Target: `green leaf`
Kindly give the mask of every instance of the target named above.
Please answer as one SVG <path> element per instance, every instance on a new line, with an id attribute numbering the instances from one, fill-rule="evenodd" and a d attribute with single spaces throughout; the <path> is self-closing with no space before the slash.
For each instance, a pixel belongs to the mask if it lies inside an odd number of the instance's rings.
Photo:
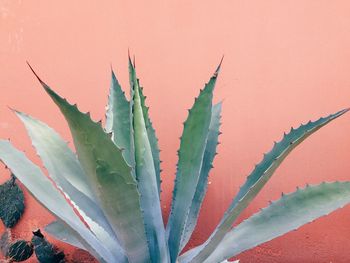
<path id="1" fill-rule="evenodd" d="M 149 262 L 149 254 L 148 247 L 140 204 L 140 195 L 137 188 L 137 184 L 132 174 L 131 169 L 122 156 L 122 150 L 117 147 L 103 129 L 100 123 L 93 122 L 88 114 L 81 113 L 77 107 L 70 104 L 56 93 L 48 86 L 38 78 L 43 87 L 59 108 L 66 119 L 70 128 L 79 160 L 96 195 L 107 217 L 119 239 L 126 253 L 130 263 L 139 262 Z"/>
<path id="2" fill-rule="evenodd" d="M 65 262 L 64 257 L 65 259 L 65 256 L 63 252 L 59 250 L 49 242 L 46 239 L 38 229 L 37 231 L 33 232 L 33 236 L 31 241 L 34 247 L 34 250 L 37 258 L 40 263 L 61 263 Z"/>
<path id="3" fill-rule="evenodd" d="M 113 230 L 100 207 L 96 204 L 94 195 L 91 190 L 88 184 L 86 176 L 76 156 L 68 146 L 66 142 L 52 129 L 45 124 L 21 112 L 16 112 L 17 115 L 24 124 L 31 139 L 33 145 L 49 173 L 50 177 L 62 191 L 67 199 L 69 199 L 92 231 L 101 242 L 107 246 L 111 252 L 117 255 L 123 254 L 122 250 L 118 242 Z"/>
<path id="4" fill-rule="evenodd" d="M 112 69 L 112 76 L 109 96 L 106 114 L 106 123 L 105 128 L 107 133 L 112 133 L 112 139 L 118 147 L 123 149 L 123 156 L 127 163 L 132 167 L 134 163 L 133 157 L 131 151 L 131 135 L 130 126 L 131 128 L 130 119 L 130 106 L 120 85 Z"/>
<path id="5" fill-rule="evenodd" d="M 159 193 L 150 142 L 149 142 L 144 118 L 142 105 L 140 95 L 140 89 L 134 68 L 132 68 L 132 81 L 134 93 L 133 102 L 133 122 L 135 149 L 136 171 L 136 176 L 138 183 L 138 188 L 141 194 L 141 202 L 147 238 L 149 246 L 151 261 L 155 263 L 158 262 L 162 263 L 169 262 L 169 252 L 167 246 L 161 208 L 160 204 Z"/>
<path id="6" fill-rule="evenodd" d="M 176 176 L 175 185 L 173 193 L 172 207 L 167 226 L 167 232 L 169 248 L 170 252 L 171 262 L 174 263 L 180 251 L 180 244 L 183 237 L 185 227 L 188 216 L 195 193 L 200 174 L 207 139 L 211 116 L 213 92 L 220 66 L 220 64 L 216 71 L 208 83 L 200 93 L 199 97 L 195 99 L 195 103 L 189 113 L 188 117 L 184 124 L 184 130 L 181 138 L 180 149 L 178 153 L 179 157 Z"/>
<path id="7" fill-rule="evenodd" d="M 222 107 L 222 103 L 218 103 L 212 107 L 212 114 L 209 129 L 208 137 L 204 154 L 198 183 L 194 198 L 193 198 L 190 210 L 188 217 L 186 226 L 180 250 L 182 250 L 188 242 L 196 226 L 201 206 L 204 198 L 207 191 L 209 173 L 211 169 L 214 158 L 216 154 L 216 150 L 218 143 L 218 137 L 220 133 L 219 129 L 220 125 L 220 116 Z"/>
<path id="8" fill-rule="evenodd" d="M 58 221 L 54 221 L 45 227 L 45 231 L 51 235 L 58 240 L 64 242 L 81 249 L 86 250 L 87 250 L 81 242 L 76 237 L 64 223 Z"/>
<path id="9" fill-rule="evenodd" d="M 140 87 L 139 92 L 144 120 L 150 145 L 151 148 L 154 165 L 156 175 L 157 183 L 159 194 L 161 193 L 161 179 L 160 172 L 161 174 L 160 162 L 161 164 L 160 157 L 160 152 L 158 143 L 158 139 L 156 136 L 156 132 L 149 116 L 149 107 L 147 107 L 145 102 L 146 98 L 143 93 L 143 91 L 142 87 Z"/>
<path id="10" fill-rule="evenodd" d="M 56 189 L 52 183 L 41 171 L 39 167 L 34 164 L 20 151 L 13 147 L 9 141 L 5 140 L 0 140 L 0 159 L 16 176 L 37 200 L 54 215 L 65 223 L 90 252 L 102 262 L 112 262 L 116 259 L 90 231 L 75 213 L 73 209 L 68 203 L 61 193 Z"/>
<path id="11" fill-rule="evenodd" d="M 287 195 L 282 195 L 282 198 L 275 202 L 271 203 L 271 205 L 252 216 L 227 233 L 218 247 L 208 259 L 204 263 L 214 263 L 231 257 L 287 233 L 330 213 L 346 205 L 350 202 L 350 182 L 336 182 L 334 183 L 323 183 L 317 186 L 308 186 L 303 189 L 299 189 L 295 192 Z"/>
<path id="12" fill-rule="evenodd" d="M 9 261 L 12 262 L 19 262 L 24 261 L 31 257 L 33 253 L 33 247 L 31 243 L 27 241 L 23 240 L 17 240 L 9 245 L 8 250 L 6 257 L 11 260 Z"/>
<path id="13" fill-rule="evenodd" d="M 23 213 L 25 208 L 24 201 L 24 196 L 22 191 L 19 187 L 15 181 L 15 178 L 12 174 L 12 178 L 0 186 L 0 218 L 4 224 L 7 228 L 11 228 L 15 226 L 21 217 Z"/>
<path id="14" fill-rule="evenodd" d="M 292 150 L 298 146 L 303 141 L 312 134 L 330 122 L 348 111 L 347 109 L 320 119 L 314 122 L 310 122 L 295 129 L 292 128 L 289 134 L 285 134 L 280 142 L 274 144 L 273 148 L 269 153 L 265 154 L 263 160 L 259 163 L 248 177 L 246 182 L 240 189 L 240 190 L 217 227 L 206 242 L 190 253 L 183 255 L 183 262 L 198 262 L 202 263 L 216 248 L 223 238 L 225 234 L 229 231 L 236 219 L 255 197 L 271 177 L 275 171 Z"/>

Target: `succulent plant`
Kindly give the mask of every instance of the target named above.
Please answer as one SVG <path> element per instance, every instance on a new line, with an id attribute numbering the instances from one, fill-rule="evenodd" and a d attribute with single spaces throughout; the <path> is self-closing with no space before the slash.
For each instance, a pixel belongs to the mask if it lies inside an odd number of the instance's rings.
<path id="1" fill-rule="evenodd" d="M 0 186 L 0 218 L 4 224 L 6 228 L 11 228 L 15 226 L 20 219 L 23 214 L 25 208 L 24 201 L 24 197 L 23 192 L 16 182 L 16 178 L 12 174 L 10 179 Z"/>
<path id="2" fill-rule="evenodd" d="M 2 254 L 7 260 L 4 262 L 19 262 L 24 261 L 31 257 L 35 251 L 37 258 L 40 263 L 53 263 L 55 262 L 64 263 L 64 253 L 49 243 L 44 237 L 39 230 L 33 232 L 33 237 L 31 241 L 27 241 L 22 239 L 12 239 L 12 234 L 11 230 L 19 221 L 25 210 L 24 195 L 22 190 L 17 183 L 15 175 L 12 174 L 10 179 L 1 185 L 0 186 L 0 218 L 7 229 L 0 235 L 0 250 Z"/>
<path id="3" fill-rule="evenodd" d="M 240 253 L 288 232 L 346 205 L 350 202 L 350 182 L 323 183 L 298 189 L 294 193 L 283 195 L 280 200 L 273 202 L 266 208 L 234 227 L 237 218 L 257 195 L 290 152 L 314 132 L 345 113 L 347 109 L 290 130 L 264 157 L 248 177 L 212 234 L 203 244 L 181 253 L 190 239 L 196 225 L 202 203 L 207 189 L 208 177 L 216 152 L 220 125 L 221 103 L 213 105 L 213 93 L 221 64 L 195 100 L 186 120 L 181 138 L 173 198 L 168 223 L 164 227 L 160 202 L 161 174 L 158 142 L 145 101 L 145 96 L 136 75 L 135 66 L 129 57 L 130 87 L 130 100 L 127 99 L 113 71 L 105 123 L 93 121 L 88 113 L 83 113 L 60 96 L 37 76 L 42 86 L 61 111 L 68 123 L 75 144 L 75 153 L 56 132 L 44 123 L 16 110 L 16 113 L 24 124 L 35 148 L 49 174 L 49 179 L 40 169 L 7 140 L 0 140 L 0 158 L 36 199 L 58 219 L 46 227 L 46 231 L 60 240 L 88 251 L 101 262 L 152 262 L 157 263 L 224 262 Z"/>

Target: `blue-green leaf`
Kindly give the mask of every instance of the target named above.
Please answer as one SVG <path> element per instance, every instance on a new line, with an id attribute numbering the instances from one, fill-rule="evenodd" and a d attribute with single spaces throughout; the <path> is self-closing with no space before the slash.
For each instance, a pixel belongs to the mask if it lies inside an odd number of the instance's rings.
<path id="1" fill-rule="evenodd" d="M 138 186 L 141 196 L 141 204 L 145 225 L 146 232 L 151 258 L 151 262 L 157 263 L 155 262 L 164 263 L 169 262 L 169 253 L 165 237 L 165 231 L 163 222 L 157 183 L 156 179 L 156 175 L 150 143 L 148 137 L 144 118 L 142 105 L 140 95 L 140 89 L 134 68 L 132 68 L 132 81 L 134 93 L 133 102 L 133 122 L 135 149 L 136 171 L 136 177 L 138 182 Z"/>
<path id="2" fill-rule="evenodd" d="M 137 183 L 132 174 L 131 167 L 127 164 L 122 155 L 122 150 L 117 147 L 103 129 L 100 123 L 93 122 L 88 114 L 81 113 L 76 106 L 70 104 L 56 93 L 52 89 L 39 79 L 45 90 L 57 105 L 66 119 L 70 128 L 79 160 L 86 174 L 91 186 L 101 205 L 106 216 L 117 236 L 127 256 L 130 263 L 149 262 L 149 253 L 142 213 L 140 203 L 140 195 L 137 188 Z"/>
<path id="3" fill-rule="evenodd" d="M 240 253 L 287 233 L 330 213 L 350 203 L 350 182 L 336 182 L 334 183 L 325 183 L 315 186 L 308 186 L 303 189 L 299 189 L 295 192 L 290 194 L 284 195 L 278 201 L 271 203 L 271 205 L 252 216 L 227 233 L 222 241 L 210 257 L 203 262 L 208 263 L 215 263 L 234 256 Z"/>
<path id="4" fill-rule="evenodd" d="M 180 149 L 178 153 L 179 157 L 172 203 L 172 207 L 167 226 L 167 232 L 169 248 L 170 252 L 171 262 L 174 263 L 180 251 L 180 247 L 192 201 L 194 197 L 199 178 L 210 124 L 213 93 L 220 65 L 210 80 L 201 91 L 199 97 L 195 99 L 195 103 L 190 111 L 187 119 L 184 124 L 184 130 L 181 138 Z"/>
<path id="5" fill-rule="evenodd" d="M 105 128 L 107 133 L 112 133 L 112 139 L 118 147 L 123 149 L 123 156 L 127 163 L 132 167 L 134 163 L 131 150 L 130 111 L 130 106 L 120 85 L 112 69 L 112 74 L 110 90 L 109 97 L 106 114 L 106 123 Z"/>
<path id="6" fill-rule="evenodd" d="M 66 142 L 52 129 L 45 124 L 21 112 L 16 112 L 18 116 L 25 126 L 33 145 L 49 173 L 50 177 L 57 185 L 71 202 L 96 236 L 100 240 L 109 248 L 112 253 L 122 254 L 121 248 L 113 230 L 100 207 L 96 203 L 95 198 L 87 181 L 86 176 L 76 156 L 68 146 Z"/>
<path id="7" fill-rule="evenodd" d="M 184 255 L 181 262 L 198 262 L 202 263 L 214 251 L 225 235 L 230 229 L 235 221 L 242 212 L 256 196 L 271 177 L 275 171 L 292 150 L 294 149 L 309 136 L 330 122 L 349 110 L 345 109 L 329 116 L 318 120 L 314 122 L 310 122 L 295 129 L 291 129 L 290 133 L 284 135 L 283 139 L 279 142 L 274 144 L 273 148 L 269 153 L 265 154 L 263 160 L 259 163 L 248 177 L 246 182 L 240 189 L 240 190 L 217 227 L 206 242 L 190 253 Z"/>
<path id="8" fill-rule="evenodd" d="M 149 141 L 151 149 L 154 165 L 156 176 L 157 184 L 159 193 L 160 195 L 161 189 L 161 179 L 160 172 L 161 174 L 160 161 L 160 152 L 158 144 L 158 139 L 157 139 L 155 130 L 152 123 L 148 112 L 149 108 L 147 107 L 145 102 L 146 98 L 143 93 L 143 90 L 140 86 L 139 92 L 141 103 L 144 119 L 145 124 Z"/>
<path id="9" fill-rule="evenodd" d="M 86 249 L 82 243 L 76 237 L 65 224 L 59 221 L 55 221 L 45 226 L 45 231 L 51 235 L 58 240 L 59 240 L 66 243 L 81 249 L 86 250 Z"/>
<path id="10" fill-rule="evenodd" d="M 92 254 L 102 262 L 114 262 L 123 258 L 122 254 L 120 258 L 115 258 L 108 249 L 107 250 L 104 246 L 85 225 L 80 219 L 62 195 L 54 186 L 50 180 L 41 172 L 40 168 L 31 162 L 24 154 L 13 147 L 9 141 L 5 140 L 0 140 L 0 159 L 16 176 L 36 199 L 46 208 L 69 227 L 69 228 L 89 251 Z"/>
<path id="11" fill-rule="evenodd" d="M 210 170 L 213 166 L 212 165 L 214 158 L 216 154 L 216 150 L 218 143 L 218 137 L 220 133 L 219 129 L 220 125 L 220 116 L 222 107 L 222 103 L 218 103 L 212 107 L 212 113 L 207 142 L 203 159 L 202 164 L 200 175 L 195 195 L 192 201 L 192 203 L 188 217 L 183 239 L 181 243 L 181 251 L 188 242 L 196 226 L 201 206 L 204 198 L 207 191 L 208 182 L 208 178 Z"/>

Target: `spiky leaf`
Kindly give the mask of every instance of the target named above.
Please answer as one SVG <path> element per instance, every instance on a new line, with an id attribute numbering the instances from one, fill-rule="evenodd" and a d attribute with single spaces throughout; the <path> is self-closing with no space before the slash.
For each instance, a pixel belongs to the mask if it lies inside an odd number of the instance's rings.
<path id="1" fill-rule="evenodd" d="M 33 236 L 31 241 L 34 247 L 34 250 L 37 258 L 40 263 L 61 263 L 65 262 L 65 256 L 63 252 L 59 250 L 53 245 L 49 242 L 47 240 L 41 233 L 40 230 L 36 230 L 38 231 L 33 232 Z"/>
<path id="2" fill-rule="evenodd" d="M 33 247 L 31 243 L 27 241 L 23 240 L 17 240 L 9 245 L 8 250 L 6 256 L 10 261 L 19 262 L 24 261 L 31 257 L 33 253 Z"/>
<path id="3" fill-rule="evenodd" d="M 25 208 L 24 201 L 24 196 L 22 191 L 16 182 L 14 176 L 9 180 L 0 186 L 0 218 L 4 224 L 7 228 L 11 228 L 15 226 L 21 217 L 23 213 Z"/>
<path id="4" fill-rule="evenodd" d="M 42 81 L 38 78 L 45 90 L 60 109 L 67 121 L 73 137 L 79 160 L 96 195 L 107 217 L 127 254 L 129 262 L 149 262 L 149 257 L 148 246 L 143 221 L 140 204 L 140 197 L 135 179 L 132 174 L 131 169 L 122 156 L 122 150 L 117 147 L 103 129 L 100 123 L 93 122 L 88 114 L 81 113 L 77 107 L 70 104 L 56 93 Z"/>
<path id="5" fill-rule="evenodd" d="M 208 137 L 204 154 L 202 164 L 200 175 L 198 182 L 197 187 L 191 206 L 185 230 L 183 239 L 181 243 L 181 250 L 183 249 L 189 240 L 196 226 L 201 206 L 207 190 L 209 172 L 212 167 L 212 165 L 216 152 L 218 141 L 220 122 L 220 116 L 222 107 L 222 103 L 218 103 L 212 107 L 212 114 L 209 129 Z"/>
<path id="6" fill-rule="evenodd" d="M 309 223 L 322 216 L 324 216 L 346 205 L 350 202 L 350 182 L 336 182 L 334 183 L 325 183 L 315 186 L 308 186 L 303 189 L 299 189 L 295 192 L 287 195 L 283 195 L 278 201 L 271 203 L 271 205 L 252 216 L 227 233 L 222 241 L 210 257 L 204 263 L 214 263 L 231 257 L 282 235 L 298 228 L 305 224 Z"/>
<path id="7" fill-rule="evenodd" d="M 68 227 L 64 224 L 58 221 L 54 221 L 45 227 L 45 231 L 57 239 L 61 241 L 84 250 L 86 250 L 86 249 L 82 243 L 76 237 Z"/>
<path id="8" fill-rule="evenodd" d="M 72 203 L 89 227 L 99 240 L 104 244 L 114 253 L 119 254 L 123 254 L 122 250 L 118 242 L 113 230 L 100 207 L 96 203 L 94 195 L 87 181 L 86 176 L 76 156 L 68 146 L 66 142 L 52 129 L 44 123 L 37 120 L 28 115 L 20 112 L 16 112 L 18 116 L 25 126 L 33 145 L 48 171 L 50 176 L 65 195 Z"/>
<path id="9" fill-rule="evenodd" d="M 175 185 L 173 195 L 172 205 L 167 227 L 167 232 L 171 261 L 173 263 L 175 262 L 180 250 L 180 244 L 183 237 L 185 227 L 192 201 L 195 194 L 197 184 L 199 179 L 207 139 L 211 116 L 213 92 L 220 66 L 218 68 L 208 83 L 200 93 L 189 113 L 188 117 L 184 124 L 184 129 L 181 139 L 177 169 Z"/>
<path id="10" fill-rule="evenodd" d="M 120 148 L 124 149 L 123 154 L 124 158 L 129 165 L 133 166 L 134 162 L 131 150 L 130 112 L 130 106 L 120 85 L 112 69 L 111 83 L 109 97 L 106 114 L 106 123 L 105 128 L 107 133 L 112 133 L 112 139 L 116 144 Z"/>
<path id="11" fill-rule="evenodd" d="M 156 136 L 156 132 L 151 121 L 149 114 L 149 109 L 146 105 L 146 101 L 145 103 L 146 98 L 143 93 L 143 90 L 140 86 L 139 92 L 144 120 L 150 145 L 153 159 L 154 167 L 156 175 L 157 183 L 159 193 L 160 195 L 161 189 L 161 179 L 160 172 L 161 174 L 160 161 L 160 152 L 158 143 L 158 139 Z"/>
<path id="12" fill-rule="evenodd" d="M 52 183 L 41 171 L 39 167 L 34 164 L 20 151 L 13 147 L 9 141 L 5 140 L 0 140 L 0 159 L 11 171 L 15 173 L 17 177 L 34 197 L 49 211 L 65 223 L 90 252 L 102 262 L 113 262 L 115 257 L 104 246 L 90 231 L 75 213 L 73 209 L 68 203 L 61 193 L 56 189 Z M 119 259 L 123 259 L 122 255 Z"/>
<path id="13" fill-rule="evenodd" d="M 133 123 L 135 148 L 136 172 L 136 176 L 138 183 L 138 188 L 141 194 L 141 206 L 143 210 L 143 214 L 146 232 L 151 258 L 151 262 L 169 262 L 169 254 L 165 237 L 165 232 L 160 204 L 159 191 L 156 178 L 156 174 L 152 154 L 150 143 L 148 137 L 144 118 L 142 105 L 140 95 L 140 89 L 134 68 L 132 68 L 132 81 L 134 93 L 133 102 Z"/>
<path id="14" fill-rule="evenodd" d="M 313 122 L 309 122 L 296 129 L 291 129 L 290 133 L 284 135 L 283 139 L 280 142 L 276 143 L 270 152 L 264 155 L 263 160 L 259 163 L 248 177 L 246 182 L 240 189 L 240 190 L 217 227 L 206 242 L 187 255 L 183 257 L 183 262 L 194 262 L 201 263 L 214 251 L 225 235 L 230 229 L 235 220 L 256 196 L 271 177 L 275 171 L 290 152 L 309 136 L 330 122 L 348 111 L 348 109 L 346 109 Z"/>

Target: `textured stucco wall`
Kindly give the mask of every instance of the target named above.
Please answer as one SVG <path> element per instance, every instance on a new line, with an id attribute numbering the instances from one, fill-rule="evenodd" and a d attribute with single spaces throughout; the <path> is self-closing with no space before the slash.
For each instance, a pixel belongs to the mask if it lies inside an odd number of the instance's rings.
<path id="1" fill-rule="evenodd" d="M 6 106 L 11 106 L 28 113 L 46 122 L 60 132 L 65 138 L 71 139 L 66 124 L 56 108 L 43 91 L 26 66 L 25 60 L 30 61 L 42 78 L 72 102 L 77 102 L 82 110 L 91 112 L 95 119 L 103 118 L 112 62 L 123 86 L 127 87 L 127 48 L 137 56 L 138 74 L 147 94 L 151 115 L 159 137 L 162 151 L 164 188 L 162 198 L 165 214 L 168 213 L 174 176 L 177 150 L 183 121 L 199 90 L 208 79 L 223 53 L 225 58 L 215 95 L 215 101 L 224 99 L 222 135 L 219 151 L 211 176 L 209 189 L 192 245 L 200 243 L 210 234 L 236 192 L 254 166 L 271 147 L 273 140 L 279 140 L 283 132 L 308 120 L 333 112 L 350 105 L 350 1 L 305 0 L 199 1 L 115 1 L 90 1 L 0 0 L 0 137 L 9 138 L 39 164 L 21 124 Z M 350 115 L 347 115 L 318 132 L 297 149 L 286 161 L 241 218 L 245 218 L 267 204 L 269 199 L 276 200 L 282 191 L 287 192 L 293 191 L 297 185 L 313 184 L 318 182 L 350 179 Z M 240 255 L 241 262 L 350 262 L 350 206 L 285 236 Z M 15 231 L 16 235 L 28 236 L 33 228 L 43 226 L 53 218 L 27 194 L 27 211 Z M 0 181 L 4 181 L 9 174 L 1 167 Z M 73 253 L 72 248 L 57 242 L 68 253 Z"/>

